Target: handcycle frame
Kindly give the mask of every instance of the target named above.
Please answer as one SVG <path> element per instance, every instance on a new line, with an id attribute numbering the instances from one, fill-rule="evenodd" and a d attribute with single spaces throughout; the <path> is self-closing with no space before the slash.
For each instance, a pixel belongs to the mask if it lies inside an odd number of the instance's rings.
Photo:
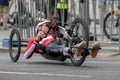
<path id="1" fill-rule="evenodd" d="M 58 33 L 62 34 L 62 38 L 61 38 L 64 44 L 66 44 L 66 47 L 75 48 L 81 48 L 82 50 L 82 55 L 80 56 L 76 56 L 76 54 L 74 53 L 69 57 L 61 56 L 55 57 L 48 55 L 44 54 L 40 54 L 45 58 L 47 59 L 54 60 L 65 61 L 67 57 L 68 58 L 72 61 L 71 62 L 76 66 L 78 66 L 82 65 L 82 64 L 85 60 L 87 55 L 89 55 L 89 50 L 92 50 L 92 48 L 88 48 L 89 41 L 89 37 L 88 30 L 87 26 L 84 20 L 80 18 L 76 18 L 72 23 L 70 29 L 68 31 L 64 28 L 66 27 L 58 26 Z M 10 57 L 13 62 L 17 62 L 20 56 L 21 50 L 21 46 L 22 46 L 21 42 L 22 42 L 19 31 L 17 29 L 13 29 L 11 32 L 9 42 L 9 51 Z M 81 47 L 75 46 L 83 40 L 85 40 L 87 43 L 85 47 Z M 16 35 L 17 40 L 13 40 L 14 35 Z M 13 49 L 14 46 L 18 47 L 17 48 L 17 50 L 15 50 Z M 81 36 L 79 32 L 80 29 L 82 32 Z M 15 53 L 16 53 L 18 54 L 14 55 L 14 52 L 15 51 Z M 96 50 L 97 50 L 101 48 L 96 48 Z M 79 27 L 83 26 L 82 27 L 82 28 Z"/>

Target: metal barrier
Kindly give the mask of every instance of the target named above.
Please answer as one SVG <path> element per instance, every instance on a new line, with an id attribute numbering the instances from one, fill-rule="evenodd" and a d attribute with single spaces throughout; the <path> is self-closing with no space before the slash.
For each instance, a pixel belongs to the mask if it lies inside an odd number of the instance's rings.
<path id="1" fill-rule="evenodd" d="M 118 42 L 114 42 L 106 38 L 104 33 L 103 32 L 103 28 L 104 18 L 108 12 L 113 11 L 114 9 L 118 4 L 119 0 L 109 0 L 109 1 L 107 0 L 106 4 L 107 6 L 103 3 L 102 5 L 101 3 L 101 12 L 102 13 L 98 14 L 98 1 L 100 0 L 83 0 L 83 2 L 80 1 L 82 0 L 68 0 L 68 6 L 69 4 L 68 13 L 68 20 L 69 21 L 65 22 L 70 24 L 74 18 L 80 17 L 84 19 L 86 22 L 90 31 L 91 32 L 92 32 L 94 37 L 94 41 L 97 40 L 98 40 L 105 43 L 116 43 L 120 45 L 120 40 Z M 35 27 L 38 21 L 43 19 L 44 18 L 50 19 L 50 16 L 51 10 L 57 13 L 56 5 L 53 10 L 51 7 L 50 1 L 53 1 L 51 0 L 15 0 L 14 3 L 11 13 L 15 12 L 17 16 L 15 19 L 16 21 L 16 26 L 19 30 L 21 35 L 22 40 L 28 40 L 30 38 L 35 36 Z M 62 15 L 61 17 L 62 25 L 64 25 L 64 16 L 65 18 L 64 9 L 63 12 L 60 14 Z M 54 0 L 52 4 L 53 5 L 55 5 L 57 4 L 57 0 Z M 104 12 L 105 8 L 105 7 L 107 8 L 106 10 L 108 11 Z M 120 51 L 120 46 L 119 47 L 119 53 Z M 97 24 L 98 22 L 100 23 L 99 25 Z M 90 22 L 93 21 L 93 23 Z M 120 31 L 119 34 L 120 36 Z M 99 16 L 100 14 L 100 18 Z M 112 26 L 112 23 L 111 24 Z M 111 29 L 112 31 L 112 28 Z"/>
<path id="2" fill-rule="evenodd" d="M 119 40 L 117 41 L 113 41 L 111 40 L 113 36 L 112 34 L 115 29 L 114 20 L 114 14 L 112 14 L 112 11 L 119 5 L 120 1 L 118 0 L 92 0 L 92 2 L 91 2 L 93 6 L 92 5 L 93 11 L 93 19 L 94 23 L 93 21 L 94 25 L 94 28 L 91 28 L 93 32 L 95 39 L 94 37 L 94 41 L 96 39 L 103 43 L 103 44 L 108 45 L 106 44 L 111 44 L 112 46 L 116 46 L 117 44 L 118 53 L 120 53 L 120 41 L 120 37 L 118 37 Z M 109 21 L 110 31 L 110 39 L 109 39 L 105 36 L 105 32 L 103 31 L 104 29 L 103 30 L 104 26 L 105 21 L 104 23 L 105 18 L 108 14 L 109 13 L 111 12 L 112 16 L 112 18 L 110 19 L 112 19 L 110 23 Z M 118 31 L 119 29 L 118 33 L 116 30 L 118 36 L 120 36 L 120 29 L 119 31 L 120 26 L 119 24 Z M 99 2 L 101 1 L 107 1 L 105 2 Z M 99 7 L 99 8 L 96 7 L 100 6 Z M 98 11 L 99 13 L 100 14 L 97 13 Z M 98 24 L 99 21 L 99 26 Z"/>
<path id="3" fill-rule="evenodd" d="M 34 29 L 36 24 L 38 20 L 40 20 L 44 17 L 48 19 L 49 19 L 50 15 L 49 13 L 51 13 L 51 9 L 52 9 L 50 4 L 49 4 L 51 0 L 15 0 L 14 3 L 11 13 L 12 14 L 13 12 L 16 16 L 15 19 L 16 23 L 16 27 L 20 30 L 21 38 L 24 39 L 28 39 L 32 37 L 34 37 L 35 33 Z M 68 19 L 69 21 L 69 23 L 71 23 L 73 19 L 72 18 L 81 17 L 86 20 L 87 24 L 88 22 L 89 21 L 87 16 L 88 14 L 88 8 L 87 10 L 88 5 L 85 3 L 89 2 L 86 0 L 86 2 L 84 3 L 80 3 L 80 1 L 78 0 L 74 1 L 76 0 L 68 0 L 69 5 L 68 12 L 68 18 L 70 18 L 72 19 Z M 61 17 L 62 25 L 64 25 L 64 16 L 65 18 L 64 13 L 65 15 L 64 11 L 64 9 L 62 13 L 61 11 L 61 15 L 63 15 Z M 55 7 L 54 5 L 54 12 L 57 13 L 56 5 Z M 55 5 L 58 4 L 57 3 L 57 0 L 54 0 L 55 3 L 51 3 Z M 79 2 L 79 3 L 77 6 L 76 3 L 77 3 Z M 81 7 L 80 9 L 78 8 Z M 83 8 L 85 9 L 82 9 Z M 79 15 L 80 14 L 82 15 Z"/>

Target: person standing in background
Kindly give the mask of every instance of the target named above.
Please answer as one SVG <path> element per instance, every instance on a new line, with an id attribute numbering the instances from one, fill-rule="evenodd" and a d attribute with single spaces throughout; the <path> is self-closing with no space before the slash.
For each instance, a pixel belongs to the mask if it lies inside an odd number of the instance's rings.
<path id="1" fill-rule="evenodd" d="M 59 20 L 65 23 L 67 22 L 68 14 L 68 0 L 59 0 L 57 4 L 57 8 L 58 12 Z M 65 19 L 62 19 L 63 18 Z"/>
<path id="2" fill-rule="evenodd" d="M 0 0 L 0 23 L 4 25 L 0 25 L 2 26 L 2 30 L 7 30 L 8 29 L 7 24 L 9 17 L 9 7 L 10 9 L 13 3 L 13 0 Z M 9 1 L 10 1 L 10 2 L 9 3 Z"/>

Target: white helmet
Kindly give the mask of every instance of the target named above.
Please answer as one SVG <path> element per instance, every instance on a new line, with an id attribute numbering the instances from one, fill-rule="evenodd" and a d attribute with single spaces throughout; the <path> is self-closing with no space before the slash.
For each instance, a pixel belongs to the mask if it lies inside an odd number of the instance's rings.
<path id="1" fill-rule="evenodd" d="M 38 23 L 35 29 L 37 33 L 37 31 L 38 27 L 43 24 L 46 23 L 50 23 L 50 21 L 46 19 Z"/>

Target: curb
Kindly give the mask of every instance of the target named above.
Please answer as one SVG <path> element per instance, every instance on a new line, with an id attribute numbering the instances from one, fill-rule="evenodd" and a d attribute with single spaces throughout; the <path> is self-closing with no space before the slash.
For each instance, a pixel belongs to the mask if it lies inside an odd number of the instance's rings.
<path id="1" fill-rule="evenodd" d="M 9 52 L 9 48 L 1 47 L 0 45 L 0 51 L 3 52 Z"/>
<path id="2" fill-rule="evenodd" d="M 107 54 L 109 53 L 102 54 L 104 53 L 98 53 L 98 56 L 101 57 L 111 57 L 116 56 L 120 56 L 120 53 L 113 53 Z"/>

